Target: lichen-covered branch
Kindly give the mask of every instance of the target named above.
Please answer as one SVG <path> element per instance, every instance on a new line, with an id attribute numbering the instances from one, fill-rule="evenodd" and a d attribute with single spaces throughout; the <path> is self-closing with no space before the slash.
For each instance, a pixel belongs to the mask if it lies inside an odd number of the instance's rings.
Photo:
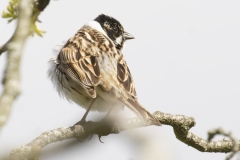
<path id="1" fill-rule="evenodd" d="M 230 160 L 237 152 L 239 152 L 240 149 L 239 140 L 234 137 L 231 132 L 228 132 L 221 128 L 215 128 L 217 129 L 213 129 L 209 131 L 208 132 L 208 141 L 212 141 L 210 140 L 214 138 L 214 136 L 219 135 L 223 135 L 231 139 L 232 143 L 233 141 L 232 151 L 226 158 L 226 160 Z"/>
<path id="2" fill-rule="evenodd" d="M 71 127 L 64 127 L 45 132 L 31 142 L 26 145 L 13 150 L 10 155 L 10 160 L 14 160 L 18 159 L 18 160 L 38 158 L 40 154 L 42 148 L 51 143 L 68 139 L 72 138 L 76 138 L 82 140 L 93 134 L 96 134 L 100 136 L 105 136 L 109 134 L 116 134 L 122 131 L 135 128 L 144 127 L 141 121 L 137 118 L 132 118 L 123 121 L 112 124 L 109 121 L 93 122 L 90 121 L 82 124 L 78 124 Z M 203 152 L 213 152 L 224 153 L 231 152 L 234 145 L 233 141 L 229 140 L 225 140 L 214 141 L 210 142 L 206 140 L 195 135 L 189 131 L 195 124 L 194 118 L 181 115 L 173 115 L 157 111 L 152 115 L 155 117 L 164 125 L 169 125 L 173 127 L 176 136 L 179 140 L 196 149 Z M 240 146 L 240 142 L 238 140 L 238 147 Z"/>
<path id="3" fill-rule="evenodd" d="M 0 128 L 3 126 L 7 119 L 11 109 L 11 107 L 15 99 L 16 99 L 20 92 L 20 87 L 19 83 L 20 75 L 19 71 L 22 54 L 22 52 L 25 42 L 27 38 L 31 32 L 30 31 L 32 22 L 31 19 L 32 13 L 32 9 L 31 5 L 33 1 L 34 0 L 21 0 L 19 6 L 18 22 L 17 27 L 13 35 L 9 41 L 4 45 L 0 48 L 0 55 L 5 51 L 7 51 L 7 64 L 5 70 L 3 81 L 4 88 L 0 98 Z"/>
<path id="4" fill-rule="evenodd" d="M 232 140 L 227 140 L 225 139 L 217 141 L 209 141 L 202 138 L 190 132 L 189 133 L 190 128 L 194 126 L 195 124 L 194 118 L 181 115 L 173 115 L 167 114 L 160 112 L 155 112 L 154 114 L 157 119 L 163 124 L 170 125 L 173 127 L 176 138 L 188 145 L 202 152 L 217 152 L 226 153 L 231 152 L 233 147 L 234 147 L 234 144 Z M 240 141 L 238 141 L 238 146 L 240 146 Z"/>

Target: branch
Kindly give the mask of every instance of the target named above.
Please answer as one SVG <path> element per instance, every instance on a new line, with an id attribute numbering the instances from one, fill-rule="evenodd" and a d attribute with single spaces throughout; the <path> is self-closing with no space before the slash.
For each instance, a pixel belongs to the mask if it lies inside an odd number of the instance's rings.
<path id="1" fill-rule="evenodd" d="M 182 115 L 172 115 L 159 112 L 155 112 L 154 114 L 161 123 L 172 126 L 177 139 L 194 148 L 202 152 L 206 152 L 225 153 L 231 152 L 234 145 L 233 141 L 222 139 L 224 140 L 214 141 L 209 141 L 199 137 L 196 135 L 188 131 L 195 125 L 195 123 L 194 118 L 190 117 L 186 117 Z M 240 146 L 240 141 L 238 141 L 238 146 Z"/>
<path id="2" fill-rule="evenodd" d="M 31 32 L 30 31 L 32 23 L 31 19 L 32 13 L 32 9 L 31 5 L 33 1 L 34 0 L 21 0 L 19 5 L 19 9 L 18 22 L 17 27 L 13 35 L 7 43 L 1 47 L 0 48 L 0 54 L 6 51 L 8 51 L 7 58 L 7 64 L 5 70 L 3 81 L 4 88 L 2 94 L 0 98 L 0 128 L 3 126 L 7 119 L 11 109 L 11 107 L 15 99 L 16 99 L 20 92 L 20 87 L 19 83 L 20 75 L 19 71 L 21 59 L 22 55 L 23 47 L 27 38 Z"/>
<path id="3" fill-rule="evenodd" d="M 122 131 L 135 128 L 144 127 L 141 121 L 137 118 L 131 118 L 119 123 L 113 124 L 106 123 L 106 121 L 97 122 L 93 122 L 89 121 L 81 125 L 75 125 L 71 127 L 65 127 L 59 128 L 49 131 L 44 132 L 38 137 L 26 145 L 13 150 L 10 155 L 10 160 L 17 160 L 30 159 L 39 158 L 40 154 L 42 148 L 51 143 L 68 139 L 72 138 L 76 138 L 82 140 L 93 134 L 104 135 L 113 134 L 117 134 Z M 214 141 L 210 142 L 199 137 L 188 131 L 196 124 L 194 118 L 181 115 L 173 115 L 157 111 L 152 115 L 159 120 L 161 124 L 165 125 L 169 125 L 173 127 L 175 135 L 179 140 L 192 147 L 200 151 L 205 152 L 213 152 L 224 153 L 231 152 L 233 147 L 234 147 L 234 143 L 230 140 L 225 140 Z M 239 140 L 237 145 L 239 150 L 240 143 Z"/>
<path id="4" fill-rule="evenodd" d="M 234 137 L 231 133 L 232 132 L 227 132 L 225 131 L 221 128 L 216 128 L 218 129 L 213 129 L 209 131 L 208 132 L 208 141 L 209 141 L 215 137 L 213 136 L 219 135 L 217 134 L 223 135 L 230 138 L 232 140 L 233 144 L 232 151 L 226 158 L 226 160 L 230 160 L 240 149 L 239 142 L 239 140 Z"/>

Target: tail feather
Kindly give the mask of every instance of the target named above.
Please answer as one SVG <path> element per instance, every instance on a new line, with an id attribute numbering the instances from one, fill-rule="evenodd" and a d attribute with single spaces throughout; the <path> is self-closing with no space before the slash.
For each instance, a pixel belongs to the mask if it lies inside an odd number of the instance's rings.
<path id="1" fill-rule="evenodd" d="M 129 99 L 127 100 L 125 100 L 121 99 L 121 101 L 127 105 L 129 109 L 131 109 L 143 122 L 147 125 L 154 125 L 161 126 L 161 124 L 157 119 L 153 117 L 151 113 L 150 113 L 143 107 L 137 102 L 134 101 Z"/>

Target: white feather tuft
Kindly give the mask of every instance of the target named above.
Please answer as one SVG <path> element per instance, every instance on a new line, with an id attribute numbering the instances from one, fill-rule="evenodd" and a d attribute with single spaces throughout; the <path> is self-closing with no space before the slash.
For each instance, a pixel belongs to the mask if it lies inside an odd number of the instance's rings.
<path id="1" fill-rule="evenodd" d="M 103 29 L 102 28 L 100 24 L 96 21 L 91 21 L 87 23 L 83 26 L 88 26 L 92 28 L 97 30 L 102 33 L 106 36 L 107 36 L 107 35 Z"/>

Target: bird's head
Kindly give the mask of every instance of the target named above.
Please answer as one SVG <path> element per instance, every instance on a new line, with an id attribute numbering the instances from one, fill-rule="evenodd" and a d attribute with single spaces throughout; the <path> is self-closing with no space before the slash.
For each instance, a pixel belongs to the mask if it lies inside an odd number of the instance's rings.
<path id="1" fill-rule="evenodd" d="M 112 17 L 102 14 L 93 20 L 96 21 L 101 25 L 101 26 L 110 39 L 113 41 L 117 49 L 121 50 L 123 47 L 125 41 L 130 39 L 134 39 L 134 37 L 130 34 L 124 31 L 124 29 L 120 22 Z"/>

